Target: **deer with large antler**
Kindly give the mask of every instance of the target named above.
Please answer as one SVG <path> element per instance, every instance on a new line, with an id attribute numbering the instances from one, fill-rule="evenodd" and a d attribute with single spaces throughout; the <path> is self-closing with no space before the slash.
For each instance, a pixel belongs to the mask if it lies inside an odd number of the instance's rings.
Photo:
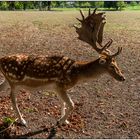
<path id="1" fill-rule="evenodd" d="M 103 46 L 102 44 L 103 36 L 103 32 L 105 21 L 104 13 L 100 13 L 96 14 L 96 9 L 92 14 L 89 9 L 89 15 L 85 18 L 81 10 L 80 12 L 82 16 L 82 20 L 78 19 L 81 23 L 81 28 L 75 27 L 77 32 L 79 36 L 78 38 L 83 41 L 89 44 L 99 53 L 100 57 L 93 61 L 87 62 L 83 62 L 75 61 L 67 57 L 61 56 L 46 56 L 26 55 L 20 54 L 22 55 L 16 55 L 6 56 L 0 59 L 0 69 L 11 88 L 11 92 L 10 94 L 13 107 L 16 113 L 22 124 L 27 125 L 26 121 L 23 118 L 21 114 L 17 104 L 16 95 L 15 91 L 16 87 L 24 85 L 25 86 L 34 88 L 35 87 L 44 86 L 48 88 L 51 84 L 51 89 L 56 90 L 57 93 L 61 100 L 62 106 L 61 117 L 58 121 L 59 124 L 68 123 L 67 119 L 74 107 L 74 104 L 70 97 L 67 93 L 67 90 L 71 88 L 78 82 L 82 81 L 82 79 L 90 80 L 88 79 L 93 78 L 104 73 L 108 73 L 118 81 L 124 81 L 125 79 L 114 58 L 121 53 L 122 48 L 118 48 L 118 50 L 115 54 L 111 54 L 111 51 L 107 50 L 112 43 L 112 40 L 111 40 Z"/>

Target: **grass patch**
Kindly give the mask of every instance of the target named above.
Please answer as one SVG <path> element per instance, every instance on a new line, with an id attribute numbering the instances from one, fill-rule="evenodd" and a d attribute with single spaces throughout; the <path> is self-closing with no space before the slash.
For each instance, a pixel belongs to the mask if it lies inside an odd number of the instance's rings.
<path id="1" fill-rule="evenodd" d="M 9 125 L 15 122 L 15 120 L 11 118 L 7 117 L 6 116 L 3 120 L 4 123 L 8 125 Z"/>
<path id="2" fill-rule="evenodd" d="M 140 10 L 140 6 L 128 6 L 124 9 L 128 11 L 131 10 L 129 11 L 134 10 Z"/>
<path id="3" fill-rule="evenodd" d="M 79 11 L 81 9 L 84 11 L 88 11 L 89 8 L 53 8 L 50 10 L 55 11 Z M 122 9 L 123 12 L 124 10 L 127 11 L 136 10 L 140 10 L 140 6 L 138 5 L 136 6 L 128 6 Z M 98 8 L 98 11 L 117 11 L 116 8 Z M 96 8 L 91 8 L 89 9 L 93 10 Z M 119 11 L 119 10 L 118 9 L 118 11 Z"/>
<path id="4" fill-rule="evenodd" d="M 89 8 L 53 8 L 50 10 L 55 11 L 79 11 L 81 9 L 84 11 L 88 11 L 89 9 Z M 116 11 L 116 9 L 114 8 L 98 8 L 98 11 Z M 92 10 L 96 9 L 94 8 L 90 8 Z"/>
<path id="5" fill-rule="evenodd" d="M 30 113 L 37 112 L 37 109 L 33 108 L 27 108 L 25 109 L 24 110 L 24 111 Z"/>

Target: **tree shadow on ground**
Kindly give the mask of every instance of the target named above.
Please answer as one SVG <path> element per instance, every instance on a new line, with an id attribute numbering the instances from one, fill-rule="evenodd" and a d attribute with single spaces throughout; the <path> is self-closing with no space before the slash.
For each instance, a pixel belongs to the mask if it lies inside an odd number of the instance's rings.
<path id="1" fill-rule="evenodd" d="M 52 126 L 51 129 L 46 128 L 39 130 L 34 131 L 26 133 L 27 134 L 17 136 L 13 138 L 19 139 L 23 139 L 30 138 L 30 137 L 44 132 L 48 132 L 49 133 L 47 137 L 46 138 L 46 139 L 50 139 L 54 137 L 57 131 L 56 132 L 56 127 L 54 126 Z"/>
<path id="2" fill-rule="evenodd" d="M 32 131 L 22 135 L 15 135 L 17 134 L 13 135 L 12 133 L 12 136 L 10 132 L 12 132 L 8 129 L 2 133 L 0 134 L 0 138 L 3 138 L 6 139 L 4 138 L 8 139 L 6 138 L 10 139 L 8 138 L 13 139 L 27 139 L 38 134 L 40 134 L 46 132 L 49 134 L 47 135 L 46 139 L 50 139 L 55 137 L 57 130 L 57 125 L 55 125 L 53 126 L 48 128 L 44 128 L 39 130 Z"/>

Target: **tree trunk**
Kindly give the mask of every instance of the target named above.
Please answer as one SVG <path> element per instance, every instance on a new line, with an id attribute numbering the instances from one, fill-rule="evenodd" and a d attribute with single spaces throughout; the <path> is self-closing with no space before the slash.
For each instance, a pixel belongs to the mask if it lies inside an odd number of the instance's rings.
<path id="1" fill-rule="evenodd" d="M 39 5 L 39 11 L 42 11 L 42 2 L 40 0 Z"/>
<path id="2" fill-rule="evenodd" d="M 51 11 L 51 1 L 48 1 L 48 9 L 46 10 Z"/>
<path id="3" fill-rule="evenodd" d="M 9 10 L 15 10 L 14 3 L 14 1 L 10 1 L 12 2 L 9 2 Z"/>
<path id="4" fill-rule="evenodd" d="M 23 6 L 24 12 L 26 10 L 26 6 L 27 6 L 26 2 L 23 2 Z"/>

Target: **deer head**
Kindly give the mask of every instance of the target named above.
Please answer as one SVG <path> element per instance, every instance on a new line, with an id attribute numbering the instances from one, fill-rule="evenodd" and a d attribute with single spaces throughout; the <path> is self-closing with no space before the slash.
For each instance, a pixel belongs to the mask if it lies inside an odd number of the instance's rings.
<path id="1" fill-rule="evenodd" d="M 112 54 L 110 50 L 107 49 L 111 46 L 111 45 L 113 41 L 111 38 L 104 46 L 102 45 L 103 37 L 103 33 L 105 22 L 106 24 L 105 18 L 105 14 L 104 12 L 95 14 L 97 9 L 96 9 L 91 13 L 90 9 L 89 8 L 89 13 L 86 19 L 82 11 L 80 9 L 81 17 L 82 15 L 82 20 L 77 18 L 78 22 L 79 20 L 81 24 L 81 28 L 74 26 L 76 28 L 76 32 L 77 32 L 79 36 L 78 39 L 79 39 L 91 45 L 93 49 L 94 49 L 98 52 L 100 57 L 99 58 L 99 62 L 100 66 L 106 70 L 112 76 L 117 80 L 120 81 L 124 81 L 125 79 L 121 71 L 117 65 L 117 62 L 115 61 L 115 57 L 119 55 L 121 53 L 122 49 L 121 47 L 118 47 L 118 51 L 116 53 Z"/>

